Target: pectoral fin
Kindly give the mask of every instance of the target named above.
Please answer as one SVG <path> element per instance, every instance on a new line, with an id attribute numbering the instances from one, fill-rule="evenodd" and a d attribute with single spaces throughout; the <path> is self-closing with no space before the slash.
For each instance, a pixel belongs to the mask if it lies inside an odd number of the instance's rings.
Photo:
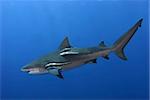
<path id="1" fill-rule="evenodd" d="M 50 67 L 47 69 L 49 73 L 58 77 L 59 78 L 64 79 L 63 75 L 62 75 L 60 67 Z"/>

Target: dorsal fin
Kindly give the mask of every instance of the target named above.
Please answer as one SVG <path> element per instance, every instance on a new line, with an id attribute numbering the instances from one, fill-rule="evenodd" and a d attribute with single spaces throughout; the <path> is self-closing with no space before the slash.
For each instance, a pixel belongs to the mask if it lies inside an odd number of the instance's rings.
<path id="1" fill-rule="evenodd" d="M 69 42 L 68 37 L 65 37 L 61 44 L 60 43 L 59 49 L 61 50 L 65 48 L 71 48 L 71 46 Z"/>
<path id="2" fill-rule="evenodd" d="M 102 42 L 98 45 L 101 47 L 106 47 L 106 44 L 105 46 L 104 41 L 100 41 Z"/>

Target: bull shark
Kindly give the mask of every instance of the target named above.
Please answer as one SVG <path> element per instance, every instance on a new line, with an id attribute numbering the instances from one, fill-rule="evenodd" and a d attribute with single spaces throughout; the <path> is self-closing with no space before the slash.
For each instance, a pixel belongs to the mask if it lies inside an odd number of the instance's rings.
<path id="1" fill-rule="evenodd" d="M 62 72 L 66 70 L 71 69 L 75 67 L 79 66 L 83 64 L 94 63 L 96 64 L 97 63 L 97 59 L 98 57 L 102 57 L 108 60 L 109 59 L 108 55 L 113 52 L 121 59 L 123 60 L 127 60 L 127 58 L 124 53 L 124 49 L 125 47 L 138 29 L 141 25 L 143 20 L 142 18 L 134 25 L 124 34 L 116 41 L 114 42 L 112 46 L 107 47 L 104 43 L 104 41 L 101 41 L 98 46 L 85 48 L 76 48 L 70 45 L 68 37 L 65 37 L 65 38 L 62 42 L 57 50 L 44 56 L 39 59 L 36 60 L 31 63 L 26 65 L 22 68 L 21 67 L 21 71 L 26 72 L 29 74 L 40 74 L 49 73 L 59 78 L 64 79 Z"/>

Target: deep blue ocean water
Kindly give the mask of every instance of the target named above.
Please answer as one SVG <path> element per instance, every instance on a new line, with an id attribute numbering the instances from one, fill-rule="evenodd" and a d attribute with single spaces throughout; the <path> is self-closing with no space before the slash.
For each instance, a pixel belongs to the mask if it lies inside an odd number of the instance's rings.
<path id="1" fill-rule="evenodd" d="M 1 43 L 1 99 L 37 99 L 41 100 L 50 99 L 99 99 L 135 99 L 143 100 L 148 99 L 148 87 L 149 61 L 148 56 L 149 58 L 148 17 L 148 0 L 129 0 L 105 1 L 101 0 L 95 1 L 49 1 L 51 0 L 25 1 L 13 0 L 11 1 L 1 1 L 1 16 L 2 22 L 1 27 L 2 31 L 1 34 L 2 38 Z M 104 39 L 105 44 L 109 46 L 141 18 L 144 19 L 142 26 L 131 40 L 125 49 L 125 53 L 128 58 L 128 61 L 123 61 L 120 59 L 113 53 L 109 55 L 110 60 L 106 60 L 102 58 L 97 59 L 98 64 L 87 64 L 75 69 L 63 73 L 65 78 L 64 80 L 59 79 L 49 74 L 43 75 L 29 75 L 26 73 L 20 71 L 21 67 L 46 54 L 57 49 L 64 37 L 68 36 L 71 44 L 75 47 L 86 47 L 97 46 Z"/>

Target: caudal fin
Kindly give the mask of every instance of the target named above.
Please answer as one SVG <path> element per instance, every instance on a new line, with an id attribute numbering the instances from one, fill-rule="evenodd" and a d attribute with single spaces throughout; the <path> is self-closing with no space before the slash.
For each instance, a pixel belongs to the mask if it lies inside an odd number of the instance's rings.
<path id="1" fill-rule="evenodd" d="M 124 53 L 124 48 L 128 43 L 133 36 L 136 31 L 137 31 L 140 26 L 141 28 L 141 26 L 143 19 L 140 19 L 131 29 L 130 28 L 128 32 L 127 32 L 116 41 L 115 42 L 112 47 L 112 49 L 116 54 L 117 56 L 123 60 L 127 60 L 127 58 Z"/>

